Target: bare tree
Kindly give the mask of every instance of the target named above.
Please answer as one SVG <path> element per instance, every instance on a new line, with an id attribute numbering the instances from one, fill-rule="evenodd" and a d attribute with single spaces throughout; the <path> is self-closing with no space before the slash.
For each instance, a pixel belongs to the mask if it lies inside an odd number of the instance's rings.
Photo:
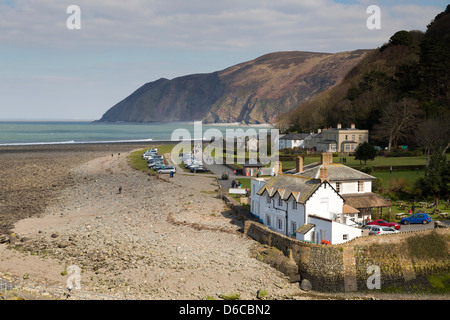
<path id="1" fill-rule="evenodd" d="M 400 139 L 405 137 L 409 134 L 413 133 L 417 126 L 420 120 L 421 111 L 415 99 L 404 98 L 401 100 L 390 103 L 385 109 L 378 125 L 375 126 L 375 131 L 380 137 L 388 139 L 388 150 L 390 151 L 392 147 L 396 148 Z"/>
<path id="2" fill-rule="evenodd" d="M 436 152 L 441 152 L 444 156 L 450 145 L 450 112 L 446 112 L 446 113 L 434 118 L 428 119 L 419 124 L 417 128 L 416 139 L 418 145 L 424 148 L 424 150 L 427 156 L 427 167 L 429 163 L 430 154 L 431 155 Z"/>

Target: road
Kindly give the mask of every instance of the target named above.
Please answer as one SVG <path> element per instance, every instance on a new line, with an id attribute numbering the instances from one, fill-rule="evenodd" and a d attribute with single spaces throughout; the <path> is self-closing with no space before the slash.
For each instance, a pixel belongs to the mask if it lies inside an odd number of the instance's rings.
<path id="1" fill-rule="evenodd" d="M 245 176 L 239 175 L 235 175 L 233 170 L 230 168 L 222 164 L 214 164 L 210 165 L 204 164 L 205 167 L 218 177 L 220 185 L 221 185 L 222 189 L 226 189 L 231 188 L 231 184 L 232 180 L 242 178 Z M 226 172 L 227 174 L 228 172 L 228 180 L 221 180 L 222 174 Z"/>
<path id="2" fill-rule="evenodd" d="M 434 228 L 434 221 L 430 222 L 432 223 L 426 224 L 417 224 L 401 225 L 400 232 L 415 231 L 419 230 L 432 229 Z M 448 226 L 450 226 L 450 221 L 446 220 L 448 221 L 441 221 Z"/>

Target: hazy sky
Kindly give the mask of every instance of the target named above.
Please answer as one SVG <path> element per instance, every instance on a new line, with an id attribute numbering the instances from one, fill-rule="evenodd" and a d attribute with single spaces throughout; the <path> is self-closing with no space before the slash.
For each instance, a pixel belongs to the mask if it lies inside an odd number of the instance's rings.
<path id="1" fill-rule="evenodd" d="M 0 0 L 0 119 L 99 119 L 108 109 L 144 84 L 162 77 L 170 79 L 188 74 L 214 72 L 271 52 L 293 50 L 323 52 L 336 52 L 380 47 L 398 30 L 426 30 L 426 25 L 445 8 L 449 1 L 427 0 L 378 0 L 148 0 Z M 381 10 L 380 29 L 369 29 L 366 23 L 371 14 L 366 11 L 370 5 L 377 5 Z M 66 23 L 73 13 L 66 13 L 70 4 L 80 7 L 80 29 L 69 29 Z"/>

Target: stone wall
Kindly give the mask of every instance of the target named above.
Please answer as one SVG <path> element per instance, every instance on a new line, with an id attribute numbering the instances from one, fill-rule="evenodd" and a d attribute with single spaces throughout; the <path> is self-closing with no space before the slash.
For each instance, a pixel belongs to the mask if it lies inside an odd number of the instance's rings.
<path id="1" fill-rule="evenodd" d="M 323 245 L 311 244 L 287 237 L 271 230 L 266 226 L 258 222 L 247 220 L 244 225 L 244 233 L 260 243 L 278 248 L 288 257 L 293 259 L 297 263 L 300 279 L 306 279 L 311 282 L 313 290 L 324 292 L 347 292 L 367 289 L 368 278 L 373 274 L 367 270 L 372 266 L 376 266 L 380 272 L 380 286 L 400 285 L 406 283 L 420 282 L 426 276 L 450 271 L 450 255 L 449 250 L 450 228 L 432 229 L 415 232 L 403 232 L 399 234 L 378 236 L 370 236 L 360 237 L 344 244 L 338 245 Z"/>

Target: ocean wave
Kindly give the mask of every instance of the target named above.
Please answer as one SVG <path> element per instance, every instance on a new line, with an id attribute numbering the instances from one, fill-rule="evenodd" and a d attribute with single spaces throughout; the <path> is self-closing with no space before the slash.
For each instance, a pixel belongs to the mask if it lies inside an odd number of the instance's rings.
<path id="1" fill-rule="evenodd" d="M 0 146 L 22 146 L 45 145 L 59 145 L 64 144 L 62 145 L 73 144 L 94 144 L 117 143 L 129 143 L 148 142 L 152 142 L 156 141 L 150 138 L 148 139 L 144 139 L 122 140 L 107 140 L 85 141 L 81 141 L 71 140 L 67 141 L 47 142 L 26 142 L 4 143 L 0 143 Z M 162 140 L 156 140 L 159 141 L 164 141 Z"/>

